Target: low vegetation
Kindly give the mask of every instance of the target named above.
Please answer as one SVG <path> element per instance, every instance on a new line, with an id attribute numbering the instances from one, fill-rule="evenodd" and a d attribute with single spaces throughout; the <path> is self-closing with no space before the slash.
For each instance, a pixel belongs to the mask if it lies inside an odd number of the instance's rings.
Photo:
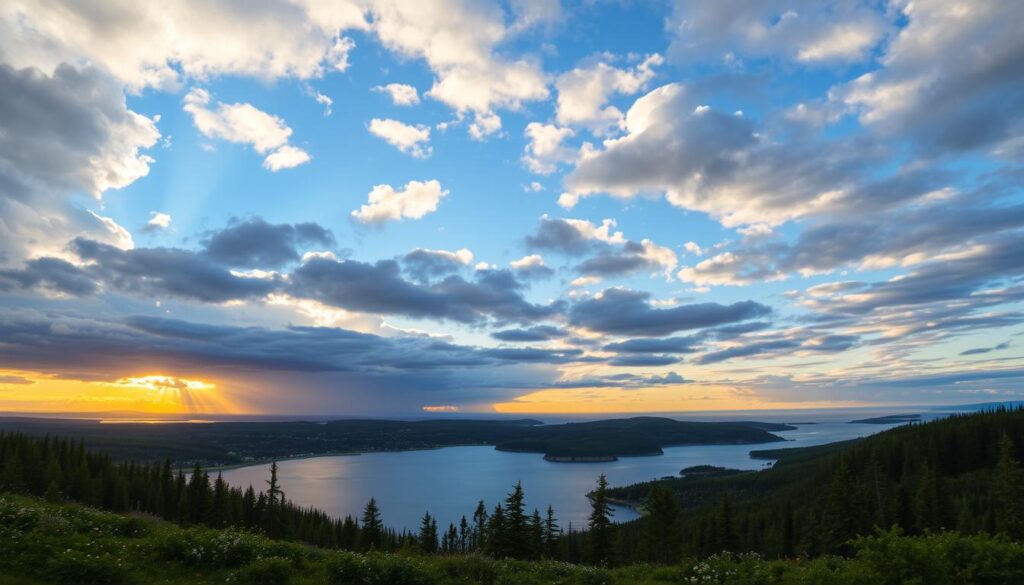
<path id="1" fill-rule="evenodd" d="M 498 560 L 480 555 L 426 555 L 413 548 L 389 554 L 335 551 L 269 539 L 263 535 L 231 528 L 181 527 L 146 515 L 103 512 L 77 504 L 56 504 L 25 496 L 0 495 L 0 582 L 21 585 L 66 584 L 124 585 L 226 583 L 257 585 L 495 585 L 740 584 L 751 585 L 842 584 L 857 585 L 921 583 L 936 585 L 974 583 L 1018 583 L 1024 574 L 1024 545 L 1002 537 L 941 533 L 910 537 L 893 530 L 853 540 L 851 556 L 769 560 L 755 554 L 718 553 L 702 560 L 684 559 L 672 565 L 641 564 L 608 569 L 551 561 Z"/>

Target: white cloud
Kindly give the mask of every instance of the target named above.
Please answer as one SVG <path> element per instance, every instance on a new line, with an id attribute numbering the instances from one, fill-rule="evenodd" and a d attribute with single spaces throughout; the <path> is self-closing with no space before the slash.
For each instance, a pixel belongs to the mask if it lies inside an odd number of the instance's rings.
<path id="1" fill-rule="evenodd" d="M 414 126 L 392 119 L 381 119 L 373 118 L 370 123 L 368 128 L 370 132 L 397 148 L 402 152 L 417 158 L 428 158 L 432 153 L 432 149 L 428 144 L 430 137 L 430 127 L 423 125 Z"/>
<path id="2" fill-rule="evenodd" d="M 373 16 L 372 30 L 386 47 L 407 57 L 424 59 L 437 78 L 427 95 L 453 108 L 460 116 L 472 115 L 469 131 L 474 138 L 481 139 L 500 130 L 502 122 L 496 112 L 500 109 L 519 109 L 524 102 L 547 99 L 546 77 L 537 62 L 525 59 L 509 59 L 495 54 L 495 48 L 509 36 L 504 12 L 496 3 L 461 0 L 446 0 L 429 4 L 396 0 L 379 0 L 369 9 Z"/>
<path id="3" fill-rule="evenodd" d="M 624 116 L 618 108 L 608 104 L 609 99 L 616 94 L 629 95 L 640 91 L 656 75 L 653 68 L 664 61 L 660 55 L 654 54 L 648 56 L 633 69 L 620 69 L 602 61 L 587 67 L 574 69 L 559 76 L 556 85 L 558 91 L 557 106 L 557 120 L 560 124 L 568 126 L 584 126 L 599 134 L 604 134 L 613 129 L 622 129 L 625 123 Z"/>
<path id="4" fill-rule="evenodd" d="M 366 28 L 363 10 L 354 2 L 335 2 L 328 6 L 308 1 L 253 3 L 215 3 L 187 0 L 162 3 L 113 0 L 92 4 L 63 0 L 40 2 L 32 0 L 10 0 L 0 10 L 0 53 L 17 66 L 36 65 L 48 71 L 61 62 L 88 62 L 106 70 L 134 90 L 150 87 L 174 87 L 184 77 L 201 80 L 228 73 L 270 79 L 283 77 L 314 78 L 329 70 L 345 70 L 353 41 L 340 35 L 341 30 Z"/>
<path id="5" fill-rule="evenodd" d="M 266 157 L 262 165 L 265 168 L 273 172 L 276 172 L 283 169 L 292 168 L 303 164 L 311 160 L 311 156 L 305 151 L 299 148 L 287 144 L 278 148 Z"/>
<path id="6" fill-rule="evenodd" d="M 599 277 L 595 276 L 582 276 L 573 280 L 570 284 L 570 286 L 576 288 L 594 285 L 598 284 L 603 280 Z"/>
<path id="7" fill-rule="evenodd" d="M 172 220 L 171 216 L 168 213 L 153 211 L 150 214 L 150 218 L 146 224 L 146 228 L 153 230 L 164 230 L 170 227 Z"/>
<path id="8" fill-rule="evenodd" d="M 697 243 L 692 241 L 689 241 L 684 244 L 684 249 L 689 253 L 694 255 L 699 256 L 703 255 L 704 251 Z"/>
<path id="9" fill-rule="evenodd" d="M 521 270 L 546 266 L 542 256 L 536 254 L 532 254 L 517 260 L 509 262 L 509 266 L 515 270 Z"/>
<path id="10" fill-rule="evenodd" d="M 379 225 L 386 222 L 406 219 L 418 219 L 436 210 L 442 198 L 448 196 L 449 190 L 442 190 L 440 183 L 436 180 L 422 181 L 410 181 L 402 189 L 397 191 L 388 184 L 375 185 L 368 197 L 368 203 L 351 213 L 352 217 L 363 223 Z"/>
<path id="11" fill-rule="evenodd" d="M 281 118 L 267 113 L 247 103 L 218 104 L 214 110 L 209 108 L 211 97 L 207 91 L 200 88 L 194 88 L 185 96 L 183 109 L 191 115 L 197 128 L 204 136 L 223 139 L 231 142 L 250 145 L 260 154 L 269 154 L 262 165 L 266 168 L 274 171 L 299 165 L 311 160 L 307 152 L 288 144 L 292 131 Z"/>
<path id="12" fill-rule="evenodd" d="M 559 163 L 568 163 L 574 161 L 577 157 L 577 152 L 570 148 L 563 146 L 562 142 L 566 139 L 573 136 L 574 132 L 569 128 L 560 128 L 553 125 L 530 122 L 523 133 L 528 140 L 522 160 L 525 165 L 531 172 L 539 174 L 549 174 L 555 171 Z"/>
<path id="13" fill-rule="evenodd" d="M 403 106 L 411 106 L 419 103 L 420 99 L 416 88 L 410 85 L 397 83 L 391 83 L 383 86 L 376 86 L 372 89 L 376 91 L 388 94 L 394 105 Z"/>
<path id="14" fill-rule="evenodd" d="M 324 107 L 323 115 L 326 117 L 332 114 L 333 99 L 317 90 L 308 84 L 306 84 L 305 87 L 306 93 L 313 97 L 316 102 Z"/>

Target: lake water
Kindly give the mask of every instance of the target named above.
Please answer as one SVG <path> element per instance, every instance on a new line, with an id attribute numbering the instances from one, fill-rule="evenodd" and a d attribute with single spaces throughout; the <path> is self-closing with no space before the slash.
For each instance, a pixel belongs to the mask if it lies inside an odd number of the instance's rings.
<path id="1" fill-rule="evenodd" d="M 442 529 L 465 515 L 470 520 L 478 500 L 484 499 L 489 511 L 503 499 L 517 481 L 522 481 L 528 509 L 538 508 L 543 513 L 550 503 L 562 527 L 585 525 L 590 506 L 585 494 L 592 490 L 599 475 L 605 473 L 611 486 L 620 486 L 678 474 L 684 467 L 706 464 L 738 469 L 760 469 L 768 462 L 749 458 L 750 450 L 817 445 L 864 436 L 891 428 L 896 425 L 856 424 L 829 420 L 816 424 L 800 425 L 797 430 L 775 433 L 791 442 L 749 445 L 687 446 L 665 448 L 662 456 L 621 458 L 613 462 L 587 463 L 556 463 L 545 461 L 541 454 L 500 452 L 489 446 L 450 447 L 432 450 L 369 453 L 360 455 L 320 457 L 279 461 L 279 481 L 287 497 L 299 505 L 315 507 L 335 516 L 359 515 L 369 498 L 377 498 L 385 524 L 396 529 L 418 530 L 423 513 L 429 510 Z M 225 480 L 234 485 L 264 489 L 270 466 L 260 465 L 223 471 Z M 631 508 L 616 507 L 614 521 L 628 521 L 638 516 Z M 792 420 L 810 420 L 791 416 Z"/>

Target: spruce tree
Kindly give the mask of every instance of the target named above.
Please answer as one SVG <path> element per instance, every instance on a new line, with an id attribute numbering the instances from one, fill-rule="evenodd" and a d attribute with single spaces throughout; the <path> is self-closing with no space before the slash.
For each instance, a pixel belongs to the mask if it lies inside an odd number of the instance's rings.
<path id="1" fill-rule="evenodd" d="M 595 565 L 610 565 L 613 557 L 613 528 L 611 522 L 612 511 L 607 494 L 608 483 L 605 475 L 601 474 L 598 480 L 596 490 L 590 494 L 591 508 L 588 523 L 588 560 Z"/>
<path id="2" fill-rule="evenodd" d="M 436 522 L 427 511 L 422 519 L 420 531 L 418 539 L 421 550 L 425 553 L 430 554 L 436 553 L 438 549 L 438 538 Z"/>
<path id="3" fill-rule="evenodd" d="M 682 546 L 681 507 L 674 493 L 659 482 L 653 484 L 646 502 L 647 515 L 641 520 L 642 531 L 641 548 L 644 558 L 650 562 L 660 564 L 673 564 L 680 558 Z"/>
<path id="4" fill-rule="evenodd" d="M 1024 538 L 1024 492 L 1022 488 L 1021 471 L 1017 462 L 1014 444 L 1010 437 L 1004 433 L 998 443 L 998 456 L 993 488 L 993 494 L 998 511 L 996 516 L 997 520 L 996 526 L 998 531 L 1016 539 Z"/>
<path id="5" fill-rule="evenodd" d="M 547 511 L 544 523 L 544 553 L 547 558 L 556 558 L 557 554 L 557 547 L 558 539 L 561 534 L 561 530 L 555 517 L 553 507 L 549 505 Z"/>
<path id="6" fill-rule="evenodd" d="M 380 549 L 382 544 L 383 528 L 380 511 L 374 498 L 371 498 L 365 508 L 362 517 L 362 548 L 365 550 Z"/>

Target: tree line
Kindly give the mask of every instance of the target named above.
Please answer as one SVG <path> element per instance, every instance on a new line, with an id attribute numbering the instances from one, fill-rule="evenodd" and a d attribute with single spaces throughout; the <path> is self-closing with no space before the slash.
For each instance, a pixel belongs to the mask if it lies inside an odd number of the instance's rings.
<path id="1" fill-rule="evenodd" d="M 998 410 L 903 426 L 831 451 L 815 449 L 812 456 L 783 457 L 775 467 L 764 471 L 653 482 L 611 490 L 602 475 L 590 496 L 591 512 L 585 527 L 561 527 L 553 509 L 527 511 L 522 484 L 516 484 L 502 501 L 490 509 L 481 500 L 472 514 L 444 527 L 427 511 L 416 533 L 387 529 L 378 503 L 371 498 L 360 517 L 333 518 L 315 508 L 298 506 L 286 498 L 279 484 L 275 462 L 263 489 L 233 487 L 197 466 L 190 475 L 173 468 L 168 460 L 159 465 L 116 463 L 106 455 L 87 451 L 81 442 L 58 438 L 33 438 L 17 433 L 0 433 L 0 490 L 38 495 L 52 501 L 72 500 L 117 512 L 140 511 L 183 525 L 235 526 L 277 538 L 348 550 L 417 551 L 427 554 L 482 553 L 496 558 L 545 559 L 600 565 L 642 563 L 673 564 L 684 558 L 702 558 L 722 551 L 757 552 L 771 558 L 850 553 L 849 540 L 876 529 L 897 527 L 908 535 L 954 530 L 964 533 L 1004 534 L 1013 539 L 1024 539 L 1024 480 L 1019 463 L 1024 445 L 1024 410 Z M 623 524 L 612 523 L 611 497 L 641 502 L 643 518 Z"/>

